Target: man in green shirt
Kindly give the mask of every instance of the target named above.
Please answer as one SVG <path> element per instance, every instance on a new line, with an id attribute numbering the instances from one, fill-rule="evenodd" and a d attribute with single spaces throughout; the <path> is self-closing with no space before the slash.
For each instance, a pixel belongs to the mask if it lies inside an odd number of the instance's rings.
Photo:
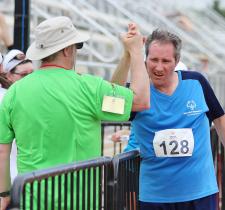
<path id="1" fill-rule="evenodd" d="M 18 150 L 17 164 L 19 173 L 22 173 L 81 160 L 85 160 L 100 156 L 101 140 L 101 120 L 120 121 L 128 120 L 130 115 L 131 110 L 137 111 L 149 108 L 149 81 L 143 60 L 142 48 L 143 44 L 143 37 L 140 35 L 130 36 L 129 33 L 123 35 L 122 39 L 126 52 L 129 52 L 131 60 L 131 84 L 130 89 L 109 83 L 101 78 L 88 75 L 80 75 L 73 71 L 77 50 L 81 48 L 84 42 L 88 40 L 88 35 L 82 35 L 77 31 L 69 18 L 61 16 L 49 19 L 39 24 L 35 30 L 35 41 L 29 48 L 26 54 L 27 58 L 31 60 L 41 60 L 41 68 L 11 86 L 4 98 L 0 107 L 0 194 L 2 206 L 7 206 L 9 199 L 6 195 L 10 189 L 9 164 L 9 160 L 12 141 L 15 137 Z"/>

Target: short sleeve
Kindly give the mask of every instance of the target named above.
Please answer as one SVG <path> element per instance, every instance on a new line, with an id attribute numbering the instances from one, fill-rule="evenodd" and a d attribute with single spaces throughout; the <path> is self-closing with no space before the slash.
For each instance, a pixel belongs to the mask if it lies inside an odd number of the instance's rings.
<path id="1" fill-rule="evenodd" d="M 12 109 L 12 101 L 14 93 L 14 88 L 10 88 L 5 95 L 1 104 L 0 105 L 0 144 L 4 144 L 11 143 L 15 137 L 15 135 L 11 125 L 11 117 L 10 117 Z"/>
<path id="2" fill-rule="evenodd" d="M 210 121 L 210 122 L 224 115 L 224 111 L 219 102 L 212 88 L 208 82 L 205 78 L 203 78 L 201 83 L 202 85 L 205 98 L 207 105 L 209 109 L 210 110 L 206 113 Z"/>
<path id="3" fill-rule="evenodd" d="M 219 102 L 212 88 L 207 80 L 203 75 L 198 72 L 190 71 L 181 71 L 182 73 L 182 79 L 186 80 L 187 79 L 194 79 L 199 81 L 202 87 L 206 103 L 209 109 L 208 113 L 207 111 L 206 113 L 210 123 L 210 125 L 212 121 L 224 115 L 224 111 Z"/>

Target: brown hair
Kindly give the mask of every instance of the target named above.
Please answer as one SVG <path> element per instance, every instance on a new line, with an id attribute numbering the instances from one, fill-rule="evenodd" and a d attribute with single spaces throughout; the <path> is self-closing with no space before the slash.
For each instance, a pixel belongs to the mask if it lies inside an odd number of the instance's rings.
<path id="1" fill-rule="evenodd" d="M 6 78 L 6 74 L 4 73 L 0 73 L 0 83 L 2 88 L 8 89 L 12 84 L 13 83 Z"/>
<path id="2" fill-rule="evenodd" d="M 181 54 L 182 41 L 181 40 L 178 36 L 166 30 L 157 29 L 153 31 L 152 34 L 149 35 L 145 44 L 145 53 L 147 58 L 149 51 L 149 47 L 153 41 L 157 41 L 163 43 L 172 43 L 174 47 L 175 51 L 175 52 L 174 56 L 176 61 L 179 61 Z"/>

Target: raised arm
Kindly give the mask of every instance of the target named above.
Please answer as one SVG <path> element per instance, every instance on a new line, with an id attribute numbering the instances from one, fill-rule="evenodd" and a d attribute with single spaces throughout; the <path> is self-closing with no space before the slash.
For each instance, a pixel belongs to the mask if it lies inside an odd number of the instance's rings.
<path id="1" fill-rule="evenodd" d="M 138 30 L 136 25 L 132 23 L 133 24 L 129 24 L 127 33 L 122 35 L 121 38 L 124 48 L 124 54 L 120 61 L 114 74 L 112 78 L 112 82 L 123 86 L 126 82 L 129 69 L 130 67 L 131 74 L 130 89 L 132 89 L 134 93 L 134 98 L 133 102 L 132 111 L 140 111 L 149 108 L 150 104 L 149 78 L 147 72 L 144 61 L 144 57 L 142 51 L 143 46 L 144 42 L 144 38 L 143 37 Z"/>
<path id="2" fill-rule="evenodd" d="M 130 66 L 130 56 L 129 51 L 128 53 L 125 49 L 123 55 L 124 56 L 122 56 L 112 77 L 111 82 L 122 86 L 126 86 L 125 85 L 127 81 L 128 74 Z"/>
<path id="3" fill-rule="evenodd" d="M 124 40 L 125 46 L 128 51 L 130 55 L 130 62 L 131 80 L 130 89 L 132 89 L 134 93 L 134 97 L 133 102 L 132 111 L 141 111 L 150 107 L 150 89 L 149 91 L 150 84 L 149 77 L 147 73 L 146 67 L 144 62 L 144 58 L 142 50 L 143 46 L 143 36 L 139 34 L 137 34 L 132 37 L 128 38 L 125 37 Z"/>
<path id="4" fill-rule="evenodd" d="M 118 84 L 122 86 L 125 86 L 126 82 L 127 82 L 128 74 L 130 67 L 130 56 L 129 52 L 126 48 L 123 42 L 124 51 L 122 57 L 121 57 L 119 62 L 114 73 L 112 77 L 111 82 L 114 83 Z M 121 39 L 122 41 L 124 36 L 128 38 L 129 38 L 135 35 L 136 34 L 140 34 L 140 32 L 139 32 L 136 24 L 132 23 L 128 24 L 128 31 L 126 34 L 122 34 L 121 37 Z"/>

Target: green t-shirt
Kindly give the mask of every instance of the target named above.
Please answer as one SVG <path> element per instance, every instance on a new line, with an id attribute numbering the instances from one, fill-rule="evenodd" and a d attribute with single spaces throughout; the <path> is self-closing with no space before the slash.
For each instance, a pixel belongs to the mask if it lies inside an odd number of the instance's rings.
<path id="1" fill-rule="evenodd" d="M 125 121 L 129 118 L 132 105 L 133 95 L 132 90 L 116 85 L 113 88 L 112 84 L 100 78 L 89 75 L 80 75 L 71 70 L 67 70 L 59 68 L 52 68 L 50 69 L 38 70 L 19 81 L 14 84 L 8 91 L 0 106 L 0 143 L 11 143 L 15 137 L 18 150 L 17 163 L 19 173 L 26 172 L 75 161 L 90 159 L 101 155 L 101 120 L 120 121 Z M 124 114 L 115 114 L 101 111 L 103 95 L 111 95 L 115 91 L 116 96 L 124 97 L 125 101 Z"/>

